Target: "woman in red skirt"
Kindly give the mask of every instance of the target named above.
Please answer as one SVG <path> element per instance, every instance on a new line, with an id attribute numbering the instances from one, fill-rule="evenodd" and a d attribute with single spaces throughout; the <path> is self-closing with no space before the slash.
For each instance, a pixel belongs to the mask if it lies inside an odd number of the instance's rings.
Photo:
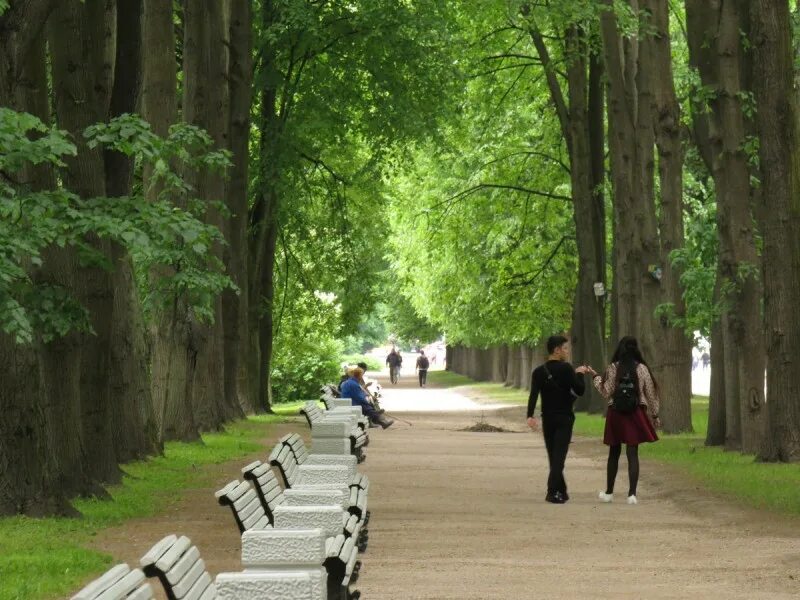
<path id="1" fill-rule="evenodd" d="M 628 504 L 637 504 L 637 487 L 639 475 L 638 445 L 659 440 L 655 430 L 661 425 L 658 415 L 659 403 L 657 384 L 639 349 L 637 340 L 633 337 L 627 336 L 621 339 L 610 364 L 602 376 L 591 370 L 593 384 L 605 399 L 609 400 L 603 442 L 610 447 L 607 465 L 607 486 L 605 492 L 600 492 L 599 497 L 602 502 L 611 502 L 621 453 L 621 445 L 625 444 L 628 463 L 629 481 Z M 638 408 L 633 408 L 630 412 L 614 409 L 614 397 L 622 381 L 634 383 L 630 388 L 637 391 Z"/>

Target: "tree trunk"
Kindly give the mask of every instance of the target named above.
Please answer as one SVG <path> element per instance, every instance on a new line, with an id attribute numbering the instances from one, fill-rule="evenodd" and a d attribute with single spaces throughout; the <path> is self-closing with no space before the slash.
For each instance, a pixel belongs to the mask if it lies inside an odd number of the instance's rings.
<path id="1" fill-rule="evenodd" d="M 191 390 L 195 360 L 194 352 L 190 347 L 190 333 L 188 309 L 185 298 L 176 296 L 155 307 L 153 319 L 155 325 L 152 334 L 152 397 L 161 440 L 193 441 L 199 439 L 191 403 Z M 147 50 L 143 55 L 142 112 L 156 134 L 166 138 L 170 126 L 177 121 L 177 91 L 173 3 L 169 0 L 143 0 L 143 45 Z M 147 172 L 144 177 L 149 199 L 156 199 L 159 193 L 159 187 L 151 185 Z M 186 198 L 177 198 L 173 200 L 179 207 L 186 208 Z M 168 272 L 154 272 L 153 277 L 172 275 Z"/>
<path id="2" fill-rule="evenodd" d="M 644 355 L 650 363 L 662 390 L 663 421 L 666 431 L 683 431 L 691 428 L 690 407 L 691 396 L 686 379 L 690 371 L 690 346 L 682 333 L 672 330 L 665 318 L 656 318 L 656 308 L 666 300 L 680 310 L 680 287 L 675 273 L 666 264 L 666 253 L 682 242 L 682 229 L 680 172 L 682 160 L 679 144 L 676 146 L 677 105 L 669 70 L 665 76 L 658 69 L 670 64 L 669 43 L 664 0 L 650 0 L 642 13 L 640 36 L 624 38 L 618 28 L 612 0 L 602 0 L 607 7 L 601 14 L 601 28 L 608 81 L 609 142 L 614 192 L 614 274 L 616 327 L 620 336 L 631 335 L 638 338 Z M 662 200 L 661 220 L 657 216 L 654 178 L 656 141 L 659 147 Z M 633 10 L 638 10 L 638 3 L 632 3 Z"/>
<path id="3" fill-rule="evenodd" d="M 669 10 L 666 0 L 648 0 L 654 31 L 651 42 L 655 72 L 660 75 L 653 79 L 655 86 L 655 140 L 657 148 L 660 190 L 659 230 L 660 236 L 660 263 L 662 267 L 661 294 L 672 306 L 676 317 L 683 318 L 686 312 L 680 281 L 681 272 L 672 265 L 670 253 L 684 246 L 683 206 L 683 151 L 680 136 L 680 108 L 673 83 L 669 23 Z M 692 343 L 680 326 L 675 326 L 662 316 L 656 331 L 658 345 L 661 349 L 662 363 L 655 366 L 660 376 L 662 405 L 660 411 L 665 431 L 672 433 L 692 430 L 691 405 L 691 383 Z"/>
<path id="4" fill-rule="evenodd" d="M 76 383 L 50 395 L 46 382 L 55 372 L 45 369 L 41 359 L 53 348 L 20 345 L 6 334 L 0 333 L 0 403 L 4 415 L 0 422 L 0 515 L 26 514 L 32 516 L 77 514 L 67 501 L 71 492 L 86 493 L 91 489 L 83 472 L 80 420 L 77 411 L 79 404 L 79 352 L 67 354 L 67 364 L 60 367 L 73 370 L 65 374 Z M 40 37 L 35 40 L 25 52 L 18 72 L 12 66 L 14 86 L 0 103 L 31 113 L 46 123 L 50 122 L 45 50 L 45 40 Z M 62 259 L 75 255 L 69 251 L 47 249 L 43 254 L 43 267 L 31 274 L 35 284 L 59 283 L 56 278 L 66 279 L 67 285 L 72 283 L 72 269 L 60 269 L 68 264 Z M 51 168 L 41 166 L 28 169 L 23 178 L 32 189 L 54 189 L 56 182 Z M 13 59 L 20 53 L 10 38 L 1 38 L 3 59 Z M 64 414 L 47 410 L 53 403 L 60 403 Z M 64 447 L 52 444 L 64 441 Z"/>
<path id="5" fill-rule="evenodd" d="M 602 104 L 602 93 L 598 94 L 599 80 L 596 60 L 592 62 L 594 70 L 589 76 L 590 52 L 579 26 L 571 25 L 566 32 L 564 52 L 567 58 L 567 73 L 568 95 L 566 101 L 541 32 L 534 28 L 530 33 L 546 75 L 549 90 L 567 146 L 570 164 L 570 174 L 579 267 L 573 307 L 572 339 L 574 361 L 579 364 L 603 365 L 605 361 L 604 338 L 605 305 L 594 293 L 594 283 L 605 283 L 605 212 L 601 195 L 599 203 L 595 188 L 599 176 L 602 182 L 602 175 L 597 172 L 596 156 L 598 136 L 597 126 L 590 123 L 589 106 L 590 95 L 594 111 Z M 601 411 L 605 404 L 599 394 L 593 390 L 579 400 L 576 406 L 577 410 Z"/>
<path id="6" fill-rule="evenodd" d="M 750 164 L 744 148 L 749 133 L 742 107 L 742 93 L 748 91 L 742 76 L 745 72 L 741 34 L 749 28 L 747 8 L 744 2 L 711 3 L 689 0 L 686 6 L 692 63 L 698 68 L 703 84 L 716 92 L 710 103 L 712 109 L 706 129 L 710 151 L 710 169 L 714 177 L 718 208 L 717 213 L 720 271 L 725 283 L 724 311 L 725 335 L 725 384 L 729 410 L 737 412 L 728 416 L 732 428 L 727 437 L 729 448 L 739 448 L 748 453 L 756 453 L 762 441 L 764 410 L 763 386 L 765 363 L 761 314 L 762 287 L 757 274 L 760 262 L 755 242 L 751 205 Z"/>
<path id="7" fill-rule="evenodd" d="M 759 455 L 762 459 L 792 462 L 800 461 L 800 391 L 795 382 L 795 374 L 800 364 L 800 287 L 800 164 L 798 144 L 797 100 L 793 86 L 794 69 L 792 51 L 791 24 L 788 3 L 754 0 L 751 4 L 752 40 L 754 49 L 753 87 L 758 106 L 757 115 L 763 206 L 759 212 L 763 246 L 764 309 L 767 356 L 767 434 Z"/>
<path id="8" fill-rule="evenodd" d="M 183 75 L 184 79 L 183 120 L 188 123 L 199 126 L 208 132 L 217 148 L 227 147 L 227 83 L 224 15 L 221 3 L 207 3 L 200 0 L 186 0 L 184 7 Z M 235 416 L 225 394 L 224 336 L 221 297 L 212 299 L 213 323 L 201 323 L 195 318 L 190 319 L 190 347 L 195 355 L 195 368 L 193 372 L 191 404 L 197 426 L 203 431 L 218 431 L 224 422 Z M 189 177 L 198 198 L 208 203 L 205 222 L 225 231 L 222 215 L 214 203 L 225 199 L 225 185 L 221 175 L 206 169 L 197 173 L 191 173 Z M 215 257 L 222 260 L 222 247 L 218 244 L 211 250 Z"/>
<path id="9" fill-rule="evenodd" d="M 249 299 L 247 260 L 247 231 L 250 122 L 250 112 L 252 97 L 252 10 L 250 0 L 231 0 L 229 37 L 230 41 L 229 78 L 230 112 L 229 118 L 230 134 L 230 146 L 233 156 L 233 163 L 227 188 L 227 204 L 231 214 L 228 224 L 227 246 L 224 254 L 227 271 L 239 289 L 239 294 L 227 290 L 222 298 L 225 335 L 225 373 L 226 397 L 234 395 L 245 413 L 254 412 L 255 398 L 250 396 L 247 374 L 247 362 L 248 352 L 246 331 Z"/>
<path id="10" fill-rule="evenodd" d="M 724 329 L 721 320 L 716 320 L 712 326 L 710 343 L 711 365 L 711 382 L 709 400 L 709 409 L 707 433 L 705 442 L 706 446 L 721 446 L 725 444 L 726 438 L 726 393 L 727 389 L 724 372 L 725 356 L 727 348 L 724 337 Z M 718 275 L 714 297 L 716 302 L 719 298 L 721 281 Z"/>
<path id="11" fill-rule="evenodd" d="M 64 159 L 68 167 L 61 173 L 65 186 L 83 198 L 98 198 L 106 196 L 103 155 L 99 148 L 89 149 L 83 136 L 84 129 L 94 123 L 105 121 L 108 111 L 112 68 L 109 48 L 113 48 L 114 31 L 109 28 L 115 15 L 99 0 L 84 3 L 77 0 L 68 0 L 59 4 L 49 22 L 54 105 L 60 127 L 70 132 L 77 147 L 77 156 Z M 122 477 L 116 462 L 111 424 L 110 371 L 111 329 L 114 301 L 114 294 L 110 273 L 100 266 L 84 266 L 76 274 L 76 295 L 89 312 L 94 335 L 82 336 L 80 357 L 80 408 L 85 445 L 92 451 L 84 453 L 85 468 L 89 476 L 103 482 L 118 482 Z M 110 261 L 110 244 L 90 234 L 87 241 Z"/>
<path id="12" fill-rule="evenodd" d="M 111 422 L 117 462 L 127 462 L 161 451 L 153 408 L 149 376 L 148 355 L 140 301 L 130 257 L 122 247 L 111 243 L 111 254 L 113 262 L 112 285 L 115 291 L 111 334 L 110 379 Z M 110 103 L 110 118 L 136 112 L 141 83 L 141 0 L 123 0 L 118 3 L 114 80 Z M 111 198 L 130 195 L 133 172 L 133 160 L 118 152 L 106 151 L 104 155 L 107 196 Z"/>

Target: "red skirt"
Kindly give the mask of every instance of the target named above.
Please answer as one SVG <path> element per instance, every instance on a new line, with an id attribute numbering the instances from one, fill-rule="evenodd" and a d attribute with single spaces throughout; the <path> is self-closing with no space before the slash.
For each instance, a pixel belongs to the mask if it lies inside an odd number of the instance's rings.
<path id="1" fill-rule="evenodd" d="M 659 438 L 647 414 L 645 406 L 640 406 L 638 410 L 627 414 L 621 413 L 609 407 L 607 413 L 603 440 L 604 444 L 612 446 L 621 444 L 632 445 L 657 441 Z"/>

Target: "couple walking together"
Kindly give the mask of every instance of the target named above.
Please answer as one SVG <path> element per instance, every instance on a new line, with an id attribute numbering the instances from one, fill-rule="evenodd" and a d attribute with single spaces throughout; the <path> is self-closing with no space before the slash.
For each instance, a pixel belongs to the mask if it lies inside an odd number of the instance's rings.
<path id="1" fill-rule="evenodd" d="M 585 389 L 584 374 L 588 373 L 594 386 L 608 403 L 603 442 L 609 446 L 607 468 L 607 487 L 598 495 L 602 502 L 612 502 L 622 444 L 626 446 L 629 479 L 628 504 L 636 504 L 639 473 L 638 445 L 642 443 L 658 441 L 655 429 L 660 426 L 658 389 L 654 378 L 639 349 L 637 339 L 623 336 L 604 375 L 597 374 L 591 366 L 583 365 L 575 369 L 570 363 L 570 344 L 565 336 L 552 336 L 547 341 L 548 360 L 533 371 L 527 414 L 529 428 L 538 429 L 539 421 L 534 416 L 538 396 L 542 395 L 541 426 L 547 451 L 550 469 L 547 485 L 546 501 L 560 505 L 569 500 L 563 472 L 574 423 L 573 405 L 576 398 L 583 395 Z"/>

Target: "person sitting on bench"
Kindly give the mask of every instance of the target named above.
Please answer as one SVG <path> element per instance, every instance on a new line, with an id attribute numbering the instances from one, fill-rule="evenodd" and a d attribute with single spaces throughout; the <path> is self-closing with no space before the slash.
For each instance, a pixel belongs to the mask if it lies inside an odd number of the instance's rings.
<path id="1" fill-rule="evenodd" d="M 366 393 L 362 387 L 360 381 L 364 373 L 363 369 L 359 367 L 354 367 L 348 370 L 349 378 L 342 384 L 341 391 L 341 397 L 350 399 L 353 406 L 357 406 L 361 407 L 362 413 L 368 417 L 370 421 L 379 425 L 385 429 L 393 424 L 393 420 L 386 417 L 385 415 L 378 413 L 369 401 Z"/>

